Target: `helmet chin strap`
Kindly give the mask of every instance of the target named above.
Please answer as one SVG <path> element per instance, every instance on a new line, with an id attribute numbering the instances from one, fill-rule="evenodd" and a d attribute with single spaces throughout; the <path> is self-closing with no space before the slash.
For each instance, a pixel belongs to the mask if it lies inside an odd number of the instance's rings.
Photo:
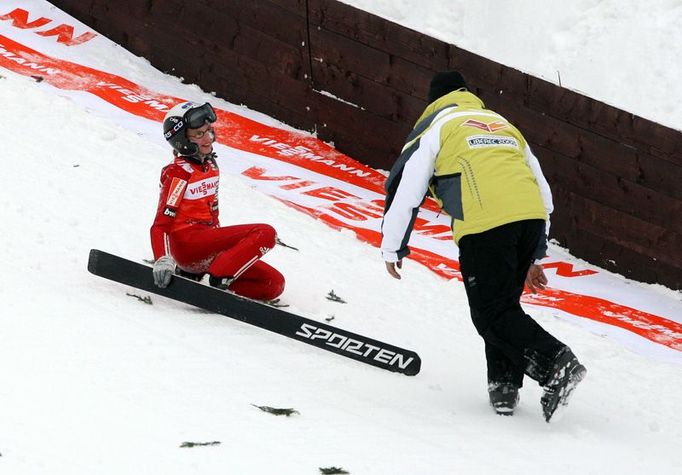
<path id="1" fill-rule="evenodd" d="M 197 152 L 191 155 L 186 155 L 186 157 L 200 164 L 204 164 L 206 160 L 212 158 L 216 159 L 216 154 L 212 151 L 207 154 L 201 154 L 199 151 L 199 147 L 196 143 L 197 148 Z M 215 132 L 210 128 L 207 132 L 211 140 L 211 143 L 215 143 L 216 139 Z"/>

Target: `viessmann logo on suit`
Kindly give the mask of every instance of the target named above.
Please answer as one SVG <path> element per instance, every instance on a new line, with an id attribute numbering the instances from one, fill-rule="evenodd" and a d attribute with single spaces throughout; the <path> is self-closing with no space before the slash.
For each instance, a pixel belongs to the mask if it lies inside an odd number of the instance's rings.
<path id="1" fill-rule="evenodd" d="M 216 195 L 219 181 L 219 177 L 212 177 L 201 181 L 190 183 L 186 189 L 184 198 L 192 200 L 193 199 L 199 199 L 207 196 Z"/>
<path id="2" fill-rule="evenodd" d="M 372 359 L 378 362 L 393 366 L 397 365 L 400 369 L 405 369 L 413 362 L 414 358 L 409 356 L 406 360 L 405 355 L 358 340 L 308 323 L 303 323 L 296 335 L 311 340 L 320 340 L 326 345 L 353 354 Z"/>

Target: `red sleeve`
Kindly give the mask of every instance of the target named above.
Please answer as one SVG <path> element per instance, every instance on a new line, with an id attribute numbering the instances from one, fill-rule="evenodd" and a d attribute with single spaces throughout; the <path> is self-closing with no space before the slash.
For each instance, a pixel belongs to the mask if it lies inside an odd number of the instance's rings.
<path id="1" fill-rule="evenodd" d="M 186 186 L 191 175 L 178 165 L 172 164 L 164 168 L 161 174 L 160 185 L 160 192 L 156 215 L 150 230 L 151 244 L 155 260 L 164 255 L 170 254 L 167 243 L 168 241 L 167 237 L 172 227 L 177 211 L 183 198 Z"/>

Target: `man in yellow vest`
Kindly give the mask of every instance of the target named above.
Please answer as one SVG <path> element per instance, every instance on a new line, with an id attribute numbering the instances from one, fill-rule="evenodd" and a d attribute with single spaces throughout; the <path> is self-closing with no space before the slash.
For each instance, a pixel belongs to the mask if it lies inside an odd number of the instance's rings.
<path id="1" fill-rule="evenodd" d="M 435 74 L 430 84 L 429 103 L 410 135 L 386 182 L 387 195 L 382 228 L 382 253 L 389 275 L 398 279 L 403 258 L 409 254 L 407 244 L 420 206 L 429 191 L 452 219 L 453 237 L 459 248 L 460 267 L 474 325 L 485 342 L 490 403 L 498 414 L 512 415 L 517 404 L 524 374 L 537 381 L 544 389 L 541 401 L 544 417 L 548 423 L 559 407 L 566 406 L 573 390 L 586 374 L 586 370 L 567 346 L 548 333 L 521 309 L 520 300 L 525 282 L 532 292 L 544 289 L 547 279 L 538 261 L 545 256 L 550 213 L 553 209 L 551 192 L 538 163 L 521 133 L 501 115 L 485 108 L 483 102 L 469 91 L 462 75 L 455 70 Z"/>

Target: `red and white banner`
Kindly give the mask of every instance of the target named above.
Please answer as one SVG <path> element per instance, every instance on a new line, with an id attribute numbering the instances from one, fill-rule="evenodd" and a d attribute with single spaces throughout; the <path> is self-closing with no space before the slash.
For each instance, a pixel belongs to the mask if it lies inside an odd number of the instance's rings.
<path id="1" fill-rule="evenodd" d="M 168 109 L 181 100 L 197 99 L 158 92 L 140 84 L 154 76 L 154 88 L 179 90 L 189 92 L 189 88 L 176 82 L 43 0 L 5 1 L 0 5 L 0 67 L 33 78 L 44 86 L 71 97 L 85 107 L 116 118 L 125 126 L 137 131 L 149 131 L 149 139 L 160 140 L 159 123 Z M 379 246 L 384 193 L 383 189 L 384 175 L 344 155 L 325 143 L 307 134 L 249 118 L 249 111 L 234 106 L 231 111 L 217 109 L 218 119 L 216 127 L 219 155 L 230 159 L 219 162 L 223 170 L 241 177 L 263 192 L 333 227 L 353 230 L 358 238 L 374 246 Z M 576 264 L 576 260 L 556 246 L 550 245 L 550 256 L 543 261 L 544 267 L 555 274 L 551 279 L 552 287 L 539 294 L 524 294 L 523 302 L 551 309 L 564 318 L 581 317 L 575 321 L 592 328 L 595 322 L 619 328 L 663 347 L 659 353 L 666 359 L 682 361 L 682 306 L 678 293 L 641 284 L 630 285 L 624 291 L 625 279 L 595 268 Z M 420 211 L 410 245 L 412 252 L 411 257 L 444 278 L 460 278 L 456 247 L 452 241 L 448 217 L 440 213 L 434 202 L 428 200 Z M 130 63 L 146 69 L 138 80 L 125 78 L 119 75 L 130 70 Z M 616 330 L 613 335 L 635 348 L 631 338 Z M 105 71 L 114 67 L 120 74 Z"/>

